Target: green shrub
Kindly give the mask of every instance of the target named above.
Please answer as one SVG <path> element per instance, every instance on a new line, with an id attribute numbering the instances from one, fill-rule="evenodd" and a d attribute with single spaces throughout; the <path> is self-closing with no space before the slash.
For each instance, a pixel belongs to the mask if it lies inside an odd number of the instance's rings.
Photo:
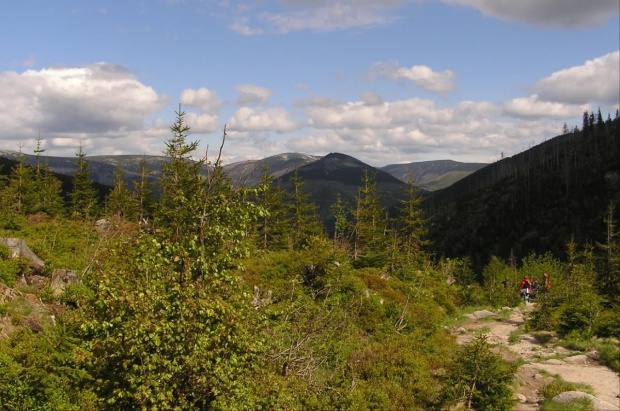
<path id="1" fill-rule="evenodd" d="M 464 402 L 471 405 L 474 409 L 495 410 L 502 410 L 511 409 L 515 402 L 512 397 L 512 391 L 511 386 L 517 366 L 511 363 L 507 363 L 498 355 L 493 353 L 485 335 L 480 335 L 468 344 L 461 347 L 457 354 L 445 380 L 445 402 L 450 403 Z"/>

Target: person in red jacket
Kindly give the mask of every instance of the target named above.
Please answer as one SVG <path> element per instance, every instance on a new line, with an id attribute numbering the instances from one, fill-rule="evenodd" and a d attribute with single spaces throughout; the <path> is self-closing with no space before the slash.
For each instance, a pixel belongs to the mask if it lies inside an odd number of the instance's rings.
<path id="1" fill-rule="evenodd" d="M 523 297 L 525 302 L 528 303 L 530 297 L 532 285 L 530 281 L 527 276 L 525 276 L 520 285 L 519 289 Z"/>

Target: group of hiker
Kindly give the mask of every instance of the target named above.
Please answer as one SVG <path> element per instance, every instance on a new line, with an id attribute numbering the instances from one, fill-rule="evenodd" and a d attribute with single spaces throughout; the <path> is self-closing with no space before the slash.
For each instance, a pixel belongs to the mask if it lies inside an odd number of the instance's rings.
<path id="1" fill-rule="evenodd" d="M 528 303 L 530 299 L 536 296 L 538 292 L 542 290 L 543 294 L 548 295 L 551 289 L 550 279 L 548 274 L 544 272 L 543 276 L 542 289 L 536 277 L 531 281 L 525 276 L 520 285 L 519 290 L 525 302 Z"/>

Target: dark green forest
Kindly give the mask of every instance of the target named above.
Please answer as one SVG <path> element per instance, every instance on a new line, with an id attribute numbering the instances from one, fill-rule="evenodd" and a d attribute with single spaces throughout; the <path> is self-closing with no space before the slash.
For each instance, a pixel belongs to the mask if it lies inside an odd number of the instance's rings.
<path id="1" fill-rule="evenodd" d="M 192 141 L 180 110 L 166 145 L 166 162 L 155 185 L 147 162 L 141 164 L 140 178 L 128 185 L 119 166 L 111 188 L 94 185 L 82 147 L 77 150 L 73 177 L 62 181 L 39 159 L 44 150 L 39 140 L 36 166 L 27 166 L 23 158 L 4 164 L 0 184 L 0 238 L 20 238 L 45 264 L 13 256 L 8 247 L 0 243 L 0 410 L 320 410 L 513 409 L 513 380 L 518 361 L 506 361 L 482 336 L 460 347 L 452 330 L 461 316 L 480 308 L 495 309 L 523 304 L 515 286 L 525 276 L 552 277 L 552 293 L 540 296 L 528 326 L 585 348 L 593 341 L 605 347 L 600 361 L 620 372 L 620 305 L 620 246 L 617 227 L 619 121 L 584 113 L 584 129 L 559 136 L 526 153 L 493 164 L 450 187 L 425 198 L 412 183 L 403 186 L 398 206 L 388 209 L 382 201 L 377 174 L 366 168 L 354 193 L 344 193 L 319 206 L 329 212 L 329 227 L 312 198 L 302 171 L 278 181 L 264 166 L 258 186 L 235 187 L 220 163 L 226 135 L 216 156 L 195 161 L 197 143 Z M 59 270 L 75 270 L 78 280 L 54 289 L 50 280 Z"/>

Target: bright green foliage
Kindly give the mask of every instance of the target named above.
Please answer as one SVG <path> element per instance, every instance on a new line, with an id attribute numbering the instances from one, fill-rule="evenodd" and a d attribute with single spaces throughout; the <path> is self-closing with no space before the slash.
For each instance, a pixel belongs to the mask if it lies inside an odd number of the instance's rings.
<path id="1" fill-rule="evenodd" d="M 517 291 L 521 280 L 516 272 L 503 261 L 497 257 L 493 256 L 488 264 L 484 269 L 482 274 L 484 283 L 483 284 L 488 303 L 495 307 L 510 306 L 515 306 L 519 304 L 520 300 L 520 295 Z"/>
<path id="2" fill-rule="evenodd" d="M 517 365 L 504 362 L 501 356 L 493 353 L 485 335 L 482 335 L 460 348 L 449 371 L 445 382 L 446 398 L 449 402 L 464 402 L 468 408 L 490 410 L 510 410 L 515 403 L 512 397 L 511 385 Z"/>
<path id="3" fill-rule="evenodd" d="M 99 379 L 98 392 L 111 409 L 153 408 L 168 409 L 216 409 L 251 395 L 251 389 L 238 385 L 253 368 L 253 362 L 261 345 L 261 337 L 251 325 L 255 323 L 247 295 L 229 270 L 237 266 L 236 259 L 245 254 L 248 239 L 246 235 L 255 221 L 255 207 L 252 203 L 243 201 L 244 193 L 235 191 L 223 171 L 218 158 L 205 180 L 199 173 L 202 162 L 194 162 L 189 159 L 196 143 L 188 144 L 184 141 L 189 128 L 183 124 L 183 113 L 178 111 L 176 123 L 171 128 L 175 136 L 166 143 L 171 161 L 165 165 L 161 183 L 163 191 L 157 214 L 155 233 L 122 240 L 100 259 L 101 263 L 86 279 L 95 292 L 95 298 L 85 310 L 86 321 L 84 325 L 93 354 L 91 366 L 93 374 Z M 244 403 L 240 402 L 236 409 L 244 409 Z"/>
<path id="4" fill-rule="evenodd" d="M 94 393 L 87 387 L 92 380 L 87 372 L 79 366 L 77 358 L 84 354 L 84 350 L 79 348 L 78 341 L 66 334 L 63 327 L 60 326 L 54 329 L 50 327 L 36 335 L 29 328 L 20 328 L 7 339 L 0 340 L 0 409 L 10 411 L 35 410 L 61 410 L 86 411 L 99 409 L 96 404 L 98 400 Z"/>
<path id="5" fill-rule="evenodd" d="M 40 137 L 37 140 L 36 148 L 34 151 L 36 155 L 35 182 L 37 197 L 37 204 L 33 212 L 42 212 L 52 216 L 60 215 L 64 210 L 64 202 L 61 196 L 61 183 L 52 173 L 48 165 L 41 163 L 40 155 L 45 151 L 42 147 L 42 141 Z"/>
<path id="6" fill-rule="evenodd" d="M 91 177 L 91 171 L 88 170 L 89 162 L 86 158 L 86 154 L 83 150 L 80 144 L 76 157 L 73 185 L 73 189 L 69 195 L 71 200 L 71 215 L 74 217 L 80 217 L 86 219 L 95 217 L 98 210 L 98 204 L 97 193 L 93 186 L 93 181 Z"/>
<path id="7" fill-rule="evenodd" d="M 290 219 L 289 218 L 290 230 L 290 238 L 289 242 L 293 249 L 299 249 L 307 244 L 309 238 L 322 234 L 322 226 L 318 217 L 316 205 L 308 201 L 310 195 L 304 191 L 305 184 L 302 179 L 298 174 L 298 170 L 296 168 L 294 174 L 290 181 L 292 187 L 292 191 L 289 195 L 288 199 Z"/>

